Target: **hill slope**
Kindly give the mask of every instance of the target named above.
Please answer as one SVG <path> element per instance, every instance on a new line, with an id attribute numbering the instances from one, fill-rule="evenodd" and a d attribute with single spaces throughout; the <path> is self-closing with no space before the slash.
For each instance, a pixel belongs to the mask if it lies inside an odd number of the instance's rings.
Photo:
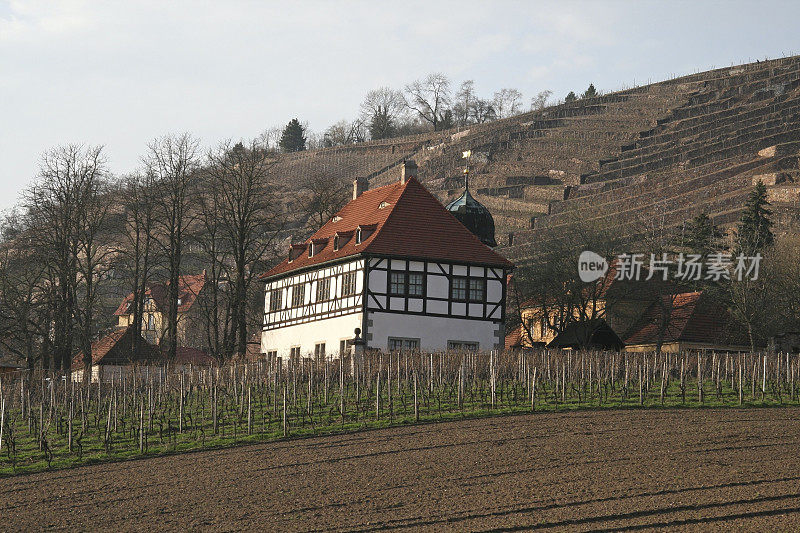
<path id="1" fill-rule="evenodd" d="M 547 245 L 544 229 L 557 231 L 576 219 L 599 223 L 612 221 L 634 240 L 650 218 L 657 217 L 659 225 L 678 231 L 685 221 L 704 211 L 723 227 L 736 221 L 754 181 L 762 178 L 770 189 L 780 231 L 793 231 L 798 217 L 800 186 L 797 157 L 800 146 L 800 55 L 705 72 L 557 106 L 459 130 L 451 130 L 282 156 L 277 169 L 288 182 L 315 174 L 344 178 L 368 177 L 372 188 L 398 178 L 400 162 L 409 157 L 418 161 L 420 178 L 443 202 L 455 196 L 462 186 L 463 150 L 473 150 L 471 185 L 477 199 L 487 205 L 495 216 L 500 253 L 522 263 Z M 515 234 L 510 246 L 509 233 Z"/>

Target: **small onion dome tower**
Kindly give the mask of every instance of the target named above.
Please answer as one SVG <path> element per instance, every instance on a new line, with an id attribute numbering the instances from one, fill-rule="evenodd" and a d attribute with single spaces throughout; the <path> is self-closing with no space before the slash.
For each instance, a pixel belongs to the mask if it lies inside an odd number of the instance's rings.
<path id="1" fill-rule="evenodd" d="M 488 209 L 479 202 L 473 198 L 469 191 L 469 167 L 464 168 L 465 184 L 465 190 L 461 196 L 446 206 L 446 209 L 452 213 L 461 223 L 481 240 L 485 244 L 490 247 L 496 247 L 497 245 L 495 238 L 495 226 L 493 218 Z"/>

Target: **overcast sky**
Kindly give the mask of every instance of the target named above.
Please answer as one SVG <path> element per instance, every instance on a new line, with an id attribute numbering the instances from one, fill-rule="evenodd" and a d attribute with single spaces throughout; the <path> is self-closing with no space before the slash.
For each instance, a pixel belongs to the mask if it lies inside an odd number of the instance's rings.
<path id="1" fill-rule="evenodd" d="M 478 92 L 486 98 L 502 87 L 518 88 L 528 98 L 547 88 L 561 99 L 569 90 L 582 91 L 591 82 L 603 92 L 731 64 L 800 53 L 797 24 L 800 19 L 800 1 L 648 2 L 641 1 L 459 2 L 291 2 L 183 2 L 174 0 L 153 2 L 0 1 L 0 210 L 12 206 L 36 175 L 41 152 L 63 143 L 103 144 L 113 172 L 123 173 L 136 168 L 147 141 L 166 133 L 190 131 L 208 146 L 225 139 L 251 139 L 270 126 L 282 125 L 295 116 L 319 132 L 337 120 L 355 117 L 364 93 L 383 84 L 397 88 L 430 72 L 445 72 L 455 84 L 473 78 Z"/>

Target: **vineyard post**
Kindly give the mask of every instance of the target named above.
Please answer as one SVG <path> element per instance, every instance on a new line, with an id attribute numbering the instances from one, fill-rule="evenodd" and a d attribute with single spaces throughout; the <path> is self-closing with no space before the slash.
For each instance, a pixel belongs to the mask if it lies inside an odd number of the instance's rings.
<path id="1" fill-rule="evenodd" d="M 70 396 L 69 410 L 68 421 L 68 450 L 71 454 L 72 450 L 73 428 L 74 406 L 74 382 L 70 388 L 71 391 Z M 70 379 L 71 382 L 71 376 Z"/>
<path id="2" fill-rule="evenodd" d="M 376 380 L 376 396 L 375 400 L 376 418 L 377 421 L 380 417 L 380 396 L 381 392 L 380 387 L 380 378 L 382 370 L 382 361 L 380 361 L 380 355 L 379 358 L 379 363 L 377 371 Z"/>
<path id="3" fill-rule="evenodd" d="M 463 410 L 464 381 L 464 360 L 465 356 L 462 354 L 459 369 L 458 397 L 458 404 L 459 410 Z"/>
<path id="4" fill-rule="evenodd" d="M 642 361 L 645 357 L 643 354 L 641 360 L 637 360 L 638 376 L 639 398 L 639 404 L 640 406 L 644 404 L 643 377 L 643 361 Z"/>
<path id="5" fill-rule="evenodd" d="M 252 386 L 248 383 L 247 398 L 247 427 L 248 435 L 252 435 L 252 413 L 251 394 L 251 390 Z"/>
<path id="6" fill-rule="evenodd" d="M 342 424 L 344 424 L 345 418 L 345 411 L 344 388 L 344 362 L 343 355 L 340 355 L 339 365 L 340 381 L 340 411 L 342 419 Z"/>
<path id="7" fill-rule="evenodd" d="M 698 352 L 698 357 L 697 361 L 698 361 L 697 377 L 698 397 L 698 401 L 703 404 L 704 398 L 702 367 L 702 357 Z"/>
<path id="8" fill-rule="evenodd" d="M 140 399 L 139 422 L 139 454 L 143 453 L 144 449 L 144 399 L 142 398 Z"/>
<path id="9" fill-rule="evenodd" d="M 767 361 L 767 357 L 766 352 L 763 356 L 763 370 L 762 375 L 761 396 L 762 402 L 765 401 L 766 379 Z"/>
<path id="10" fill-rule="evenodd" d="M 0 386 L 0 451 L 2 451 L 3 437 L 3 430 L 5 419 L 5 401 L 2 395 L 2 389 Z"/>
<path id="11" fill-rule="evenodd" d="M 738 402 L 741 406 L 743 402 L 743 373 L 742 356 L 743 355 L 739 354 L 739 358 L 738 381 Z"/>
<path id="12" fill-rule="evenodd" d="M 288 384 L 284 383 L 283 392 L 283 414 L 282 418 L 283 430 L 283 436 L 286 437 L 288 436 L 287 413 L 287 385 Z"/>
<path id="13" fill-rule="evenodd" d="M 530 389 L 531 393 L 531 411 L 535 411 L 536 384 L 537 376 L 537 368 L 538 367 L 534 366 Z"/>
<path id="14" fill-rule="evenodd" d="M 182 433 L 183 414 L 184 408 L 184 374 L 182 369 L 180 377 L 180 386 L 179 407 L 178 428 L 178 432 Z"/>
<path id="15" fill-rule="evenodd" d="M 389 352 L 389 359 L 387 367 L 387 395 L 388 407 L 389 411 L 390 423 L 393 419 L 393 409 L 392 386 L 391 380 L 392 368 L 392 356 Z"/>
<path id="16" fill-rule="evenodd" d="M 414 378 L 413 382 L 414 392 L 414 413 L 415 421 L 418 422 L 419 420 L 419 407 L 417 389 L 418 388 L 417 381 L 417 374 L 415 370 L 413 373 Z"/>
<path id="17" fill-rule="evenodd" d="M 495 407 L 496 391 L 495 377 L 494 356 L 494 352 L 493 349 L 490 353 L 490 358 L 489 363 L 490 369 L 491 403 L 491 408 L 493 411 Z"/>

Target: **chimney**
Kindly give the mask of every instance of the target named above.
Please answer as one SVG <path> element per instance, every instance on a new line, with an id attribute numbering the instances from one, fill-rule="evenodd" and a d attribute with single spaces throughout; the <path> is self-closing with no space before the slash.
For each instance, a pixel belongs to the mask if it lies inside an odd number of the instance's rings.
<path id="1" fill-rule="evenodd" d="M 400 183 L 405 184 L 408 179 L 412 178 L 417 179 L 417 165 L 414 160 L 408 160 L 404 162 L 401 171 Z"/>
<path id="2" fill-rule="evenodd" d="M 361 195 L 365 191 L 368 189 L 368 182 L 366 178 L 361 177 L 354 180 L 353 185 L 353 199 L 355 199 Z"/>

